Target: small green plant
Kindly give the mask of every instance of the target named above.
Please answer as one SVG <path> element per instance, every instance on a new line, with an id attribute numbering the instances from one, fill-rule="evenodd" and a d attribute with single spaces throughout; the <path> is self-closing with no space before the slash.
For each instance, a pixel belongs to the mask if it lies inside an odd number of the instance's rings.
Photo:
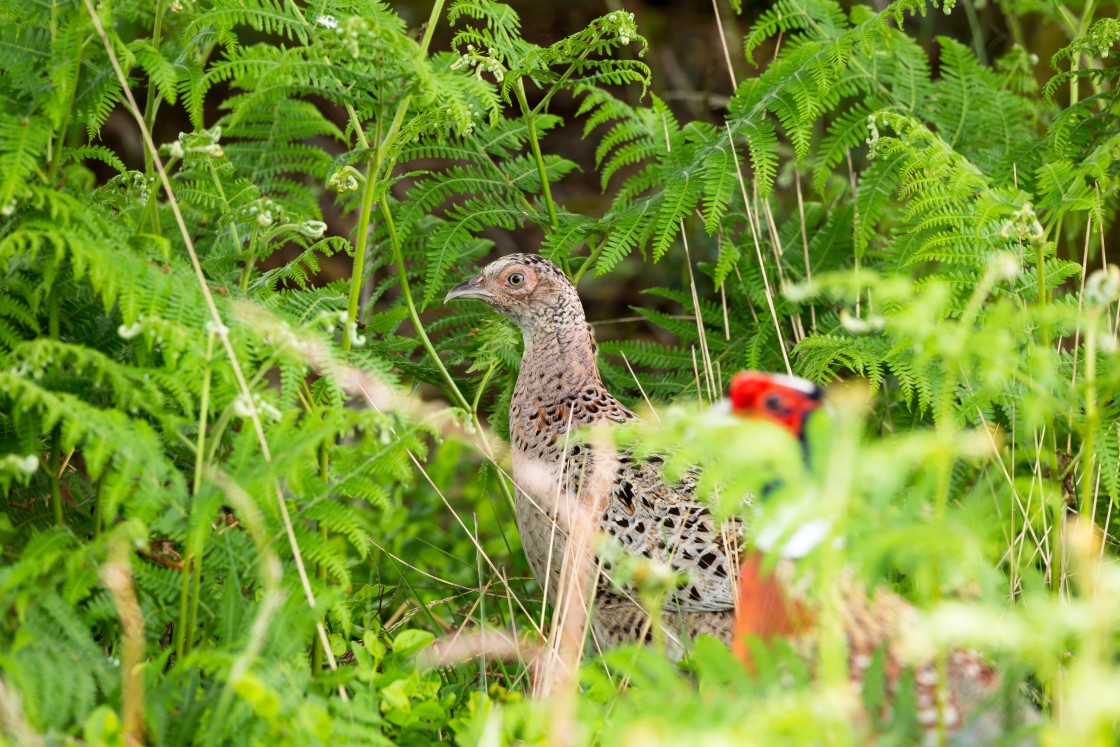
<path id="1" fill-rule="evenodd" d="M 911 24 L 952 9 L 914 0 L 845 9 L 831 0 L 779 0 L 726 49 L 733 91 L 724 114 L 690 122 L 656 93 L 638 17 L 617 9 L 544 47 L 524 39 L 514 8 L 488 0 L 434 0 L 426 25 L 411 30 L 387 2 L 242 0 L 121 4 L 66 0 L 0 7 L 0 709 L 0 739 L 19 743 L 153 744 L 543 742 L 569 727 L 579 743 L 719 737 L 774 743 L 899 743 L 911 737 L 904 693 L 893 720 L 855 721 L 836 681 L 816 679 L 803 656 L 780 646 L 753 677 L 712 641 L 698 641 L 685 673 L 647 650 L 620 650 L 586 665 L 574 680 L 583 695 L 564 719 L 556 701 L 528 699 L 548 616 L 518 550 L 502 441 L 519 360 L 517 331 L 473 303 L 437 312 L 438 300 L 493 253 L 495 233 L 529 229 L 578 286 L 619 281 L 638 263 L 666 265 L 687 281 L 647 290 L 660 307 L 634 310 L 678 342 L 603 341 L 601 369 L 613 392 L 659 413 L 619 442 L 675 453 L 671 469 L 705 464 L 703 479 L 726 513 L 779 473 L 787 486 L 773 506 L 817 492 L 847 541 L 805 564 L 818 599 L 836 568 L 849 567 L 866 584 L 891 584 L 928 614 L 932 646 L 984 645 L 1019 682 L 1030 673 L 1047 744 L 1110 744 L 1117 719 L 1117 583 L 1112 572 L 1120 481 L 1120 371 L 1115 350 L 1120 281 L 1105 252 L 1116 223 L 1119 151 L 1115 4 L 999 3 L 1015 43 L 990 64 L 976 24 L 972 48 L 946 36 L 920 44 Z M 741 368 L 790 371 L 822 383 L 857 378 L 867 406 L 815 438 L 811 468 L 764 432 L 713 421 L 708 409 Z M 582 168 L 598 175 L 605 199 L 597 216 L 561 204 L 553 187 Z M 503 630 L 518 654 L 449 662 L 440 642 Z M 1066 40 L 1043 77 L 1019 26 L 1029 13 Z M 595 163 L 581 164 L 550 147 L 549 135 L 570 127 L 595 143 Z M 144 161 L 101 143 L 102 132 L 124 114 Z M 162 144 L 149 139 L 182 111 L 190 129 Z M 324 283 L 323 264 L 347 256 L 350 277 Z M 1073 529 L 1072 516 L 1097 522 L 1098 545 Z M 577 101 L 567 120 L 556 102 Z"/>

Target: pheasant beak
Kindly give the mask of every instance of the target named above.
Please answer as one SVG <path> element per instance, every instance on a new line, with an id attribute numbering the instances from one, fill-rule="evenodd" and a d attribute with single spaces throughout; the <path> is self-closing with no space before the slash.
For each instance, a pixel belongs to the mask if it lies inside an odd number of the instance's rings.
<path id="1" fill-rule="evenodd" d="M 486 301 L 494 298 L 494 293 L 481 287 L 484 280 L 483 274 L 479 274 L 472 278 L 457 285 L 451 289 L 445 297 L 444 303 L 457 299 L 474 299 Z"/>

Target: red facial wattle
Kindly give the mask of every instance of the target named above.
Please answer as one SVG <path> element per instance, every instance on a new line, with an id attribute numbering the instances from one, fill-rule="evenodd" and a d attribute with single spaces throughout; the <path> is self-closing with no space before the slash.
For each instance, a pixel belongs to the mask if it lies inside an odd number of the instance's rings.
<path id="1" fill-rule="evenodd" d="M 797 438 L 802 438 L 805 420 L 809 413 L 821 406 L 822 393 L 819 387 L 799 378 L 747 371 L 734 375 L 729 387 L 729 396 L 734 413 L 741 416 L 765 419 L 785 427 Z"/>

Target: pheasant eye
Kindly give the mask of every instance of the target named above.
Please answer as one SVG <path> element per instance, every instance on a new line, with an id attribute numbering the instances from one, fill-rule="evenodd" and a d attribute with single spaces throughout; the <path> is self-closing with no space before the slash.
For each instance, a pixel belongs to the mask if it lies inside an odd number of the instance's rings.
<path id="1" fill-rule="evenodd" d="M 777 394 L 768 394 L 763 401 L 763 406 L 772 413 L 780 413 L 784 411 L 783 402 L 781 396 Z"/>
<path id="2" fill-rule="evenodd" d="M 507 277 L 507 282 L 512 286 L 519 286 L 523 284 L 525 279 L 524 275 L 521 273 L 513 273 Z"/>

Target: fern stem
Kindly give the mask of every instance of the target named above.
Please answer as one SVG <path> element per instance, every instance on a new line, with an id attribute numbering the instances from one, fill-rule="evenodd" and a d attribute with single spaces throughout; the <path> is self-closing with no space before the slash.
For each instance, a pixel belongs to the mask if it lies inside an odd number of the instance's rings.
<path id="1" fill-rule="evenodd" d="M 49 465 L 49 478 L 51 494 L 51 501 L 55 523 L 60 527 L 65 527 L 62 504 L 60 479 L 61 465 L 61 427 L 57 425 L 52 429 Z"/>
<path id="2" fill-rule="evenodd" d="M 836 435 L 828 450 L 823 479 L 832 502 L 837 523 L 834 529 L 836 536 L 845 536 L 845 517 L 849 515 L 848 507 L 854 505 L 859 496 L 857 464 L 861 461 L 861 437 L 862 417 L 859 411 L 859 401 L 852 395 L 842 396 L 836 402 Z M 827 685 L 847 684 L 848 646 L 838 606 L 830 600 L 821 605 L 821 616 L 819 625 L 820 665 L 820 679 Z M 816 575 L 815 588 L 829 596 L 837 586 L 839 570 L 843 565 L 840 548 L 833 542 L 822 542 L 819 549 L 820 554 L 814 565 Z"/>
<path id="3" fill-rule="evenodd" d="M 446 368 L 426 333 L 412 296 L 401 246 L 387 199 L 383 194 L 380 199 L 380 205 L 389 235 L 394 259 L 400 280 L 402 295 L 405 301 L 409 316 L 424 347 L 443 378 L 447 382 L 456 404 L 470 412 L 471 406 L 457 386 L 453 378 Z"/>
<path id="4" fill-rule="evenodd" d="M 1034 241 L 1036 248 L 1037 281 L 1038 289 L 1038 302 L 1041 310 L 1045 311 L 1049 303 L 1049 296 L 1046 287 L 1046 273 L 1044 251 L 1045 241 Z M 1049 323 L 1044 314 L 1040 322 L 1040 334 L 1042 343 L 1048 347 L 1051 341 Z"/>
<path id="5" fill-rule="evenodd" d="M 149 76 L 148 87 L 146 98 L 144 114 L 144 122 L 149 132 L 154 127 L 154 121 L 158 108 L 158 100 L 156 96 L 156 88 L 154 76 Z M 162 32 L 162 24 L 166 7 L 166 0 L 157 0 L 152 37 L 152 46 L 158 53 Z M 145 148 L 145 173 L 151 175 L 153 171 L 153 161 L 150 153 Z"/>
<path id="6" fill-rule="evenodd" d="M 604 237 L 604 239 L 592 250 L 587 259 L 581 266 L 572 280 L 573 285 L 578 286 L 579 281 L 583 275 L 605 248 L 609 237 Z"/>
<path id="7" fill-rule="evenodd" d="M 358 308 L 363 280 L 364 262 L 368 238 L 369 216 L 380 168 L 389 152 L 411 103 L 412 95 L 407 93 L 400 101 L 391 124 L 379 143 L 374 155 L 370 160 L 361 206 L 348 305 L 347 323 L 356 324 Z M 435 0 L 420 46 L 420 56 L 426 56 L 436 24 L 441 13 L 444 0 Z M 353 107 L 347 104 L 347 110 L 362 148 L 370 147 Z M 342 343 L 342 350 L 348 352 L 351 346 L 350 335 L 345 333 Z M 427 340 L 418 322 L 414 319 L 420 332 L 428 348 Z M 414 308 L 408 295 L 410 313 Z M 403 286 L 407 295 L 408 284 L 406 280 Z"/>
<path id="8" fill-rule="evenodd" d="M 180 593 L 179 617 L 175 629 L 175 658 L 176 664 L 182 661 L 185 651 L 186 630 L 188 621 L 192 565 L 192 555 L 188 552 L 184 554 Z"/>
<path id="9" fill-rule="evenodd" d="M 222 200 L 225 214 L 230 214 L 231 208 L 228 199 L 225 194 L 213 162 L 213 158 L 207 155 L 207 165 L 210 172 L 217 191 Z M 236 225 L 236 221 L 231 220 L 230 225 L 230 229 L 237 251 L 240 252 L 242 247 Z"/>
<path id="10" fill-rule="evenodd" d="M 411 93 L 404 96 L 401 100 L 393 120 L 378 149 L 377 156 L 378 163 L 383 162 L 390 149 L 393 139 L 399 130 L 411 102 L 412 95 Z M 426 55 L 445 0 L 435 0 L 420 45 L 419 54 L 422 58 Z"/>
<path id="11" fill-rule="evenodd" d="M 241 281 L 241 290 L 246 293 L 255 258 L 256 246 L 260 231 L 260 227 L 258 224 L 254 229 L 249 245 L 248 254 L 243 271 Z"/>
<path id="12" fill-rule="evenodd" d="M 51 442 L 49 458 L 49 480 L 51 495 L 51 502 L 55 523 L 60 527 L 64 527 L 65 523 L 63 515 L 60 480 L 61 476 L 61 426 L 56 424 L 51 432 Z M 58 281 L 57 277 L 50 287 L 47 304 L 48 308 L 48 332 L 51 339 L 57 341 L 60 337 L 59 314 Z"/>
<path id="13" fill-rule="evenodd" d="M 185 642 L 185 653 L 189 653 L 194 643 L 196 636 L 199 603 L 200 599 L 200 586 L 204 555 L 201 551 L 191 556 L 193 566 L 190 615 Z"/>
<path id="14" fill-rule="evenodd" d="M 963 3 L 972 38 L 972 44 L 975 55 L 981 64 L 985 66 L 989 66 L 989 61 L 987 55 L 983 37 L 983 33 L 976 10 L 974 6 L 974 0 L 967 0 Z"/>
<path id="15" fill-rule="evenodd" d="M 364 282 L 364 262 L 368 244 L 369 222 L 380 164 L 381 149 L 379 147 L 370 158 L 368 163 L 359 215 L 359 222 L 355 239 L 354 257 L 348 301 L 348 313 L 346 324 L 355 323 L 355 331 L 362 287 Z M 368 150 L 371 146 L 365 135 L 361 122 L 352 106 L 347 101 L 346 108 L 360 146 Z M 349 352 L 351 345 L 351 334 L 345 329 L 342 341 L 342 351 Z M 399 115 L 410 99 L 406 96 L 398 110 Z"/>
<path id="16" fill-rule="evenodd" d="M 516 185 L 506 172 L 495 162 L 493 156 L 482 147 L 476 138 L 471 140 L 480 159 L 484 159 L 489 163 L 496 175 L 501 177 L 513 190 L 517 192 L 517 199 L 528 210 L 538 215 L 540 214 L 539 209 L 528 200 L 525 195 Z"/>
<path id="17" fill-rule="evenodd" d="M 357 324 L 359 303 L 364 279 L 364 263 L 368 243 L 369 223 L 376 183 L 376 175 L 379 168 L 379 161 L 374 157 L 369 166 L 361 204 L 355 244 L 353 265 L 351 279 L 346 324 Z M 345 329 L 342 340 L 342 350 L 348 352 L 351 347 L 351 335 Z"/>
<path id="18" fill-rule="evenodd" d="M 554 230 L 558 227 L 558 221 L 555 207 L 547 177 L 547 173 L 540 146 L 535 124 L 536 110 L 530 110 L 526 99 L 523 83 L 523 78 L 519 78 L 514 88 L 516 96 L 523 113 L 528 135 L 541 184 L 541 188 L 549 214 L 550 226 Z M 561 263 L 566 275 L 570 275 L 570 270 L 566 257 L 561 257 Z"/>
<path id="19" fill-rule="evenodd" d="M 1095 0 L 1088 0 L 1081 18 L 1078 22 L 1063 2 L 1055 4 L 1063 19 L 1069 27 L 1069 33 L 1071 40 L 1084 36 L 1095 11 Z M 1079 80 L 1076 74 L 1080 66 L 1082 54 L 1078 52 L 1070 56 L 1069 107 L 1075 106 L 1080 101 Z"/>
<path id="20" fill-rule="evenodd" d="M 212 359 L 215 333 L 212 328 L 208 335 L 206 361 L 206 365 L 204 370 L 199 409 L 199 417 L 198 432 L 196 444 L 196 460 L 194 474 L 194 482 L 192 488 L 192 497 L 197 497 L 202 479 L 205 459 L 206 431 L 210 394 L 212 372 L 210 366 Z"/>
<path id="21" fill-rule="evenodd" d="M 50 166 L 47 177 L 47 184 L 55 185 L 61 161 L 62 149 L 66 142 L 67 136 L 70 129 L 71 117 L 77 93 L 77 81 L 80 73 L 86 42 L 82 41 L 77 47 L 74 64 L 75 73 L 70 88 L 66 111 L 62 119 L 57 137 L 57 146 L 52 152 L 49 141 L 47 153 L 50 160 Z"/>
<path id="22" fill-rule="evenodd" d="M 498 365 L 496 361 L 490 365 L 490 366 L 484 375 L 476 391 L 475 397 L 471 407 L 472 414 L 476 417 L 481 397 L 485 389 L 487 383 L 493 373 L 496 369 Z"/>
<path id="23" fill-rule="evenodd" d="M 544 95 L 539 103 L 531 111 L 531 115 L 535 117 L 538 114 L 545 108 L 550 100 L 560 89 L 577 68 L 590 54 L 595 45 L 603 34 L 596 34 L 590 40 L 584 50 L 560 77 L 552 85 Z M 518 85 L 520 88 L 523 78 L 518 78 Z M 524 95 L 524 91 L 521 87 L 521 94 Z M 619 10 L 623 10 L 620 6 Z"/>
<path id="24" fill-rule="evenodd" d="M 313 635 L 312 642 L 312 647 L 310 665 L 312 680 L 315 680 L 318 674 L 322 672 L 322 667 L 324 652 L 323 644 L 317 635 Z"/>
<path id="25" fill-rule="evenodd" d="M 307 21 L 303 14 L 300 10 L 296 2 L 293 1 L 286 3 L 286 5 L 304 25 L 308 26 L 310 25 Z"/>
<path id="26" fill-rule="evenodd" d="M 56 341 L 60 339 L 59 312 L 59 306 L 60 302 L 57 288 L 59 280 L 56 277 L 51 286 L 48 297 L 48 333 L 51 339 Z"/>
<path id="27" fill-rule="evenodd" d="M 106 473 L 104 470 L 101 475 L 97 480 L 95 485 L 94 500 L 94 505 L 92 514 L 93 536 L 96 541 L 101 537 L 103 522 L 103 492 Z"/>
<path id="28" fill-rule="evenodd" d="M 314 679 L 322 672 L 324 651 L 323 642 L 317 635 L 313 635 L 312 641 L 311 672 L 312 679 Z M 329 478 L 329 456 L 325 442 L 319 446 L 319 459 L 320 475 L 326 485 Z M 325 587 L 328 577 L 328 571 L 326 563 L 320 563 L 318 567 L 318 574 Z M 322 540 L 325 545 L 329 538 L 329 529 L 320 522 L 320 528 Z"/>
<path id="29" fill-rule="evenodd" d="M 547 177 L 547 173 L 535 125 L 536 114 L 529 110 L 522 82 L 520 78 L 515 89 L 519 103 L 524 113 L 528 135 L 536 164 L 541 185 L 542 193 L 546 201 L 551 226 L 554 230 L 558 224 L 558 220 Z"/>
<path id="30" fill-rule="evenodd" d="M 495 360 L 483 375 L 483 380 L 478 383 L 478 388 L 475 392 L 475 401 L 470 406 L 470 412 L 478 418 L 478 402 L 483 399 L 483 392 L 486 388 L 486 383 L 497 368 L 497 363 Z"/>
<path id="31" fill-rule="evenodd" d="M 176 630 L 175 644 L 177 662 L 188 652 L 193 642 L 197 612 L 201 555 L 200 548 L 195 548 L 192 535 L 188 525 L 188 531 L 181 589 L 179 620 Z M 200 490 L 206 458 L 206 428 L 208 415 L 212 373 L 210 365 L 212 360 L 215 332 L 211 329 L 207 338 L 206 365 L 204 369 L 199 409 L 198 433 L 196 443 L 196 457 L 192 490 L 192 513 L 194 508 L 193 502 Z M 192 572 L 196 576 L 192 585 Z"/>
<path id="32" fill-rule="evenodd" d="M 1085 351 L 1085 371 L 1084 378 L 1086 390 L 1083 399 L 1084 403 L 1085 425 L 1083 430 L 1081 454 L 1082 472 L 1082 494 L 1078 511 L 1078 515 L 1084 515 L 1087 509 L 1094 513 L 1092 509 L 1095 488 L 1092 476 L 1095 457 L 1095 441 L 1099 420 L 1096 386 L 1096 354 L 1098 327 L 1101 316 L 1097 309 L 1092 309 L 1089 314 L 1089 323 L 1086 330 Z M 1095 516 L 1089 515 L 1090 521 L 1095 521 Z"/>

